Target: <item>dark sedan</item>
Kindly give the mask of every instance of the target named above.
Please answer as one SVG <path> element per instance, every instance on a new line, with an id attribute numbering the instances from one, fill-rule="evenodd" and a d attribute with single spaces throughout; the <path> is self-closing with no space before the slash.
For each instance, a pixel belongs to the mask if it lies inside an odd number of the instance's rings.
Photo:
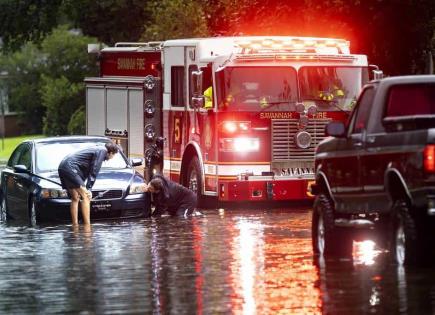
<path id="1" fill-rule="evenodd" d="M 56 137 L 31 140 L 22 142 L 13 152 L 6 166 L 1 173 L 1 210 L 2 218 L 28 220 L 32 224 L 41 221 L 57 220 L 70 221 L 70 200 L 66 191 L 61 187 L 58 172 L 58 165 L 65 156 L 73 152 L 89 146 L 103 146 L 109 139 L 105 137 L 76 136 Z M 134 159 L 130 162 L 121 151 L 113 159 L 104 162 L 92 190 L 93 197 L 91 203 L 91 220 L 114 218 L 126 218 L 145 217 L 150 215 L 150 202 L 147 194 L 143 193 L 144 178 L 132 167 L 142 165 L 142 159 Z"/>

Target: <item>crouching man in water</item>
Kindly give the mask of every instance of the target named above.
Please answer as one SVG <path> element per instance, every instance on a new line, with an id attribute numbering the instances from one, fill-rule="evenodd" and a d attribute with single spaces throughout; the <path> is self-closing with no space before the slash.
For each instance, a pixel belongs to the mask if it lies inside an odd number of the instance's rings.
<path id="1" fill-rule="evenodd" d="M 169 180 L 160 175 L 155 175 L 146 188 L 147 191 L 153 194 L 153 198 L 156 208 L 153 215 L 160 215 L 167 211 L 170 215 L 182 217 L 186 217 L 191 215 L 195 215 L 196 211 L 195 209 L 197 205 L 197 197 L 195 193 L 187 188 L 179 184 Z"/>
<path id="2" fill-rule="evenodd" d="M 70 154 L 63 159 L 58 167 L 58 171 L 61 182 L 63 188 L 68 190 L 71 200 L 70 211 L 73 225 L 78 225 L 78 205 L 81 198 L 81 210 L 84 225 L 90 225 L 90 201 L 92 197 L 91 189 L 101 168 L 103 161 L 111 159 L 118 151 L 117 145 L 111 142 L 107 142 L 104 146 L 98 146 L 86 148 Z"/>

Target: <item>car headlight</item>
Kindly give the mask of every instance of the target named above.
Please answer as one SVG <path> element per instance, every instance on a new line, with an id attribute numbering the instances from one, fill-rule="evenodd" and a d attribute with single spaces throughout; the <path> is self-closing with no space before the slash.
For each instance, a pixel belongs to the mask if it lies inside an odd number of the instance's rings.
<path id="1" fill-rule="evenodd" d="M 144 193 L 145 189 L 147 185 L 144 183 L 132 183 L 130 186 L 129 194 L 139 194 Z"/>
<path id="2" fill-rule="evenodd" d="M 66 190 L 60 189 L 42 189 L 40 194 L 42 198 L 46 199 L 61 198 L 68 198 L 68 194 Z"/>

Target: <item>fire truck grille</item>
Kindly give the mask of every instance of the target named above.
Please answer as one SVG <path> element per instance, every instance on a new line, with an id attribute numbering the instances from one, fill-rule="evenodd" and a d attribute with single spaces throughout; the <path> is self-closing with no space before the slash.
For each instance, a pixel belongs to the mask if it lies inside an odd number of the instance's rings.
<path id="1" fill-rule="evenodd" d="M 122 190 L 110 190 L 106 191 L 102 190 L 95 190 L 97 191 L 92 191 L 92 198 L 94 198 L 100 200 L 114 199 L 118 199 L 122 197 Z"/>
<path id="2" fill-rule="evenodd" d="M 287 120 L 272 120 L 272 161 L 275 162 L 300 161 L 314 161 L 315 148 L 319 142 L 325 138 L 325 127 L 331 119 L 309 119 L 308 125 L 305 130 L 312 136 L 310 147 L 303 149 L 296 146 L 294 136 L 299 131 L 298 126 L 299 119 L 289 119 Z"/>

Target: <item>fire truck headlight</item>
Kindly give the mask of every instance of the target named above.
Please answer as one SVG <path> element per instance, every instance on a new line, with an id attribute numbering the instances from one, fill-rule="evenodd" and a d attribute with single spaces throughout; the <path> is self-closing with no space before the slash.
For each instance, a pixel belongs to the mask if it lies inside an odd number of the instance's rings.
<path id="1" fill-rule="evenodd" d="M 249 138 L 242 137 L 238 138 L 227 138 L 221 139 L 220 143 L 221 143 L 220 149 L 221 151 L 232 152 L 250 152 L 259 151 L 260 145 L 259 139 L 257 138 Z"/>
<path id="2" fill-rule="evenodd" d="M 147 100 L 145 103 L 145 112 L 148 117 L 153 117 L 156 109 L 155 108 L 154 104 L 152 100 Z"/>
<path id="3" fill-rule="evenodd" d="M 145 127 L 145 136 L 148 141 L 152 141 L 154 138 L 156 133 L 155 128 L 153 125 L 149 124 Z"/>

